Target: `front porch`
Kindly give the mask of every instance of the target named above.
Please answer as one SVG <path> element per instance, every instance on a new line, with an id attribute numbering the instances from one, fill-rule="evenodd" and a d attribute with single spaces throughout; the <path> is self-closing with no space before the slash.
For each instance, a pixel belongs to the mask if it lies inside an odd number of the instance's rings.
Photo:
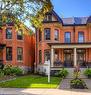
<path id="1" fill-rule="evenodd" d="M 51 67 L 54 68 L 61 68 L 59 67 L 71 68 L 76 67 L 74 66 L 78 65 L 81 67 L 79 68 L 84 68 L 91 67 L 91 44 L 89 43 L 83 43 L 75 44 L 77 43 L 71 44 L 66 44 L 52 43 L 48 43 L 51 47 L 51 59 L 50 57 L 51 63 Z"/>

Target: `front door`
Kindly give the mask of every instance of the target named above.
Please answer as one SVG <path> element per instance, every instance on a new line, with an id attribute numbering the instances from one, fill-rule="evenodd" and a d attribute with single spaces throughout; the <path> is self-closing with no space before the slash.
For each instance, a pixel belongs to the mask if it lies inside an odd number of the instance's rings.
<path id="1" fill-rule="evenodd" d="M 64 50 L 64 66 L 67 67 L 72 67 L 73 65 L 73 51 L 71 50 Z"/>

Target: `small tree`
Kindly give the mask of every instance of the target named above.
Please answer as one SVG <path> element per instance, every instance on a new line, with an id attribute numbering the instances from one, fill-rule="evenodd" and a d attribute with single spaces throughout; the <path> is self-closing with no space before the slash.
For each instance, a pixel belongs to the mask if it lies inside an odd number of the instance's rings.
<path id="1" fill-rule="evenodd" d="M 6 18 L 4 17 L 4 16 L 8 17 L 6 16 L 10 16 L 12 19 L 14 23 L 18 24 L 19 20 L 23 21 L 21 22 L 26 22 L 24 21 L 29 20 L 31 23 L 32 24 L 37 28 L 38 27 L 42 24 L 41 23 L 45 16 L 45 13 L 51 10 L 52 8 L 52 4 L 50 0 L 0 0 L 0 16 L 3 16 L 3 19 L 2 22 L 4 22 Z M 1 25 L 3 24 L 0 24 Z M 1 21 L 0 22 L 1 23 Z"/>

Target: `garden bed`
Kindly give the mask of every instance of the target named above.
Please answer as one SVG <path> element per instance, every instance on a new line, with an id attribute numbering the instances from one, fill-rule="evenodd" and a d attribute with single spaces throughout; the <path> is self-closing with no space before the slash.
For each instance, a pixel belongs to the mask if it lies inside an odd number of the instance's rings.
<path id="1" fill-rule="evenodd" d="M 87 89 L 86 83 L 81 79 L 77 78 L 70 81 L 70 88 L 79 89 Z"/>
<path id="2" fill-rule="evenodd" d="M 0 77 L 0 81 L 4 81 L 9 80 L 16 78 L 16 76 L 2 76 L 4 77 Z"/>

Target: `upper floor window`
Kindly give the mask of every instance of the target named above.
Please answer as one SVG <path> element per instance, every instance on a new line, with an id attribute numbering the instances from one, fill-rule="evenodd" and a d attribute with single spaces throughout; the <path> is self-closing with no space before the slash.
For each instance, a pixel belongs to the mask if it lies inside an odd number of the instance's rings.
<path id="1" fill-rule="evenodd" d="M 19 29 L 17 33 L 17 38 L 18 40 L 22 40 L 23 38 L 23 33 L 22 29 Z"/>
<path id="2" fill-rule="evenodd" d="M 71 33 L 69 32 L 65 32 L 65 43 L 70 43 L 71 41 Z"/>
<path id="3" fill-rule="evenodd" d="M 22 61 L 23 59 L 23 48 L 19 47 L 17 49 L 17 59 L 18 61 Z"/>
<path id="4" fill-rule="evenodd" d="M 44 36 L 45 40 L 50 40 L 50 29 L 49 28 L 45 28 L 44 31 Z"/>
<path id="5" fill-rule="evenodd" d="M 39 50 L 39 64 L 43 63 L 42 62 L 42 52 L 43 51 Z"/>
<path id="6" fill-rule="evenodd" d="M 6 47 L 6 60 L 11 61 L 12 59 L 12 47 Z"/>
<path id="7" fill-rule="evenodd" d="M 58 41 L 59 37 L 59 30 L 55 29 L 54 34 L 54 39 Z"/>
<path id="8" fill-rule="evenodd" d="M 39 41 L 43 40 L 42 39 L 42 32 L 39 28 Z"/>
<path id="9" fill-rule="evenodd" d="M 45 18 L 45 21 L 52 21 L 52 14 L 47 14 Z"/>
<path id="10" fill-rule="evenodd" d="M 12 39 L 12 29 L 11 28 L 7 28 L 6 31 L 6 39 Z"/>
<path id="11" fill-rule="evenodd" d="M 44 53 L 44 60 L 46 61 L 50 60 L 50 50 L 45 50 Z"/>
<path id="12" fill-rule="evenodd" d="M 78 35 L 78 42 L 82 43 L 83 41 L 84 43 L 84 32 L 79 32 Z"/>

